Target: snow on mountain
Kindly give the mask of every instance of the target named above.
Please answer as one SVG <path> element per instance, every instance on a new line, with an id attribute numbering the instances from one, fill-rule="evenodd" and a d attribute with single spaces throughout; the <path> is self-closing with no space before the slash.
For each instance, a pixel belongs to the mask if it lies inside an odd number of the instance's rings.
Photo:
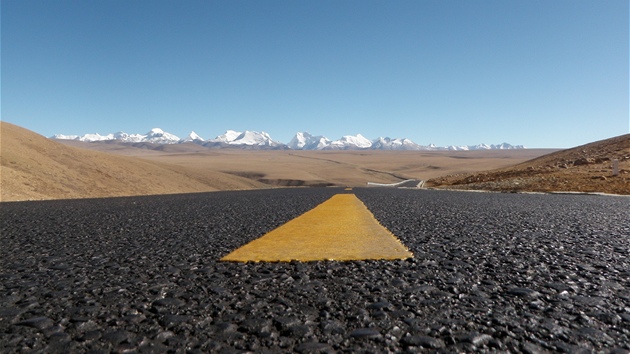
<path id="1" fill-rule="evenodd" d="M 264 132 L 249 131 L 241 132 L 237 132 L 232 130 L 228 130 L 223 134 L 215 138 L 208 141 L 210 143 L 221 143 L 231 145 L 261 146 L 273 147 L 281 145 L 281 143 L 277 142 L 272 139 L 268 133 Z"/>
<path id="2" fill-rule="evenodd" d="M 522 145 L 514 145 L 516 146 L 504 142 L 504 143 L 496 145 L 491 145 L 491 149 L 523 149 L 526 147 Z"/>
<path id="3" fill-rule="evenodd" d="M 289 148 L 297 150 L 320 150 L 330 145 L 331 141 L 327 138 L 323 136 L 314 136 L 306 132 L 298 132 L 294 137 L 287 145 Z"/>
<path id="4" fill-rule="evenodd" d="M 473 146 L 469 146 L 469 150 L 488 150 L 492 148 L 489 145 L 485 144 L 480 144 Z"/>
<path id="5" fill-rule="evenodd" d="M 355 136 L 347 135 L 337 140 L 331 142 L 325 149 L 364 149 L 372 147 L 372 142 L 368 139 L 359 134 Z"/>
<path id="6" fill-rule="evenodd" d="M 204 141 L 205 140 L 193 131 L 191 131 L 191 132 L 187 137 L 183 138 L 179 141 L 180 143 L 191 142 L 196 143 L 200 143 Z"/>
<path id="7" fill-rule="evenodd" d="M 153 143 L 164 144 L 170 144 L 179 142 L 180 138 L 172 134 L 165 132 L 159 128 L 154 128 L 145 135 L 144 141 Z"/>
<path id="8" fill-rule="evenodd" d="M 269 134 L 262 132 L 249 131 L 245 131 L 237 137 L 234 141 L 230 142 L 230 144 L 243 145 L 273 146 L 279 145 L 279 143 L 272 140 Z"/>
<path id="9" fill-rule="evenodd" d="M 76 135 L 68 135 L 60 134 L 56 134 L 49 138 L 52 138 L 50 139 L 65 140 L 78 140 L 80 136 Z"/>
<path id="10" fill-rule="evenodd" d="M 81 136 L 77 135 L 69 135 L 57 134 L 52 137 L 53 139 L 66 140 L 75 140 L 87 142 L 99 141 L 114 140 L 114 134 L 110 134 L 103 136 L 97 133 L 93 134 L 86 134 Z"/>
<path id="11" fill-rule="evenodd" d="M 378 150 L 426 150 L 429 148 L 421 146 L 406 138 L 402 139 L 398 138 L 394 139 L 387 137 L 380 137 L 372 142 L 371 149 Z"/>
<path id="12" fill-rule="evenodd" d="M 72 140 L 76 140 L 86 142 L 106 141 L 115 140 L 134 143 L 139 142 L 147 142 L 161 144 L 172 144 L 180 141 L 179 137 L 164 131 L 158 128 L 154 128 L 144 135 L 140 134 L 128 134 L 124 132 L 119 132 L 105 135 L 95 134 L 86 134 L 81 136 L 57 134 L 52 137 L 53 139 Z"/>
<path id="13" fill-rule="evenodd" d="M 107 135 L 109 138 L 105 140 L 114 140 L 133 143 L 144 142 L 149 142 L 149 141 L 147 137 L 151 132 L 148 133 L 143 135 L 144 134 L 129 134 L 121 131 L 116 133 Z M 94 140 L 87 140 L 90 141 L 96 141 Z M 164 142 L 167 143 L 171 143 L 169 142 Z M 157 142 L 160 143 L 162 142 Z"/>
<path id="14" fill-rule="evenodd" d="M 522 145 L 517 145 L 515 146 L 507 143 L 497 144 L 498 145 L 493 144 L 489 145 L 487 144 L 483 144 L 464 146 L 454 146 L 452 145 L 447 148 L 448 150 L 457 151 L 483 150 L 495 150 L 502 149 L 500 150 L 511 149 L 522 149 L 526 148 Z"/>
<path id="15" fill-rule="evenodd" d="M 218 136 L 214 139 L 207 140 L 209 141 L 207 142 L 218 143 L 228 143 L 237 139 L 237 137 L 243 133 L 231 130 L 227 130 L 224 134 Z"/>
<path id="16" fill-rule="evenodd" d="M 306 132 L 298 132 L 287 145 L 273 140 L 269 134 L 265 132 L 247 131 L 241 132 L 229 130 L 213 139 L 205 140 L 193 131 L 186 137 L 182 139 L 159 128 L 155 128 L 144 134 L 129 134 L 122 132 L 105 135 L 96 134 L 74 135 L 55 134 L 52 139 L 74 140 L 90 142 L 114 140 L 124 142 L 133 143 L 148 142 L 158 144 L 172 144 L 188 142 L 192 142 L 209 147 L 219 147 L 238 146 L 256 148 L 287 148 L 297 150 L 345 150 L 362 149 L 385 150 L 449 150 L 456 151 L 502 149 L 525 149 L 523 145 L 513 145 L 506 143 L 494 145 L 480 144 L 476 145 L 439 147 L 433 144 L 423 146 L 405 138 L 398 138 L 380 137 L 372 141 L 359 134 L 353 136 L 348 134 L 337 140 L 332 141 L 324 136 L 316 136 Z"/>

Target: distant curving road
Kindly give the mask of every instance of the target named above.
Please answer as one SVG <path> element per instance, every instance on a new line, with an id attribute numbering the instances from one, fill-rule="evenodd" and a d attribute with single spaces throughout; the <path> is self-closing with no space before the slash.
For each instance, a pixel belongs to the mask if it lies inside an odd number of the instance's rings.
<path id="1" fill-rule="evenodd" d="M 361 188 L 350 191 L 333 188 L 312 188 L 84 200 L 0 203 L 0 352 L 226 352 L 399 352 L 403 351 L 454 352 L 582 352 L 629 353 L 630 344 L 630 198 L 606 196 L 506 194 Z M 329 199 L 335 193 L 355 193 L 383 225 L 393 232 L 416 256 L 406 261 L 375 261 L 288 263 L 218 263 L 220 257 Z"/>

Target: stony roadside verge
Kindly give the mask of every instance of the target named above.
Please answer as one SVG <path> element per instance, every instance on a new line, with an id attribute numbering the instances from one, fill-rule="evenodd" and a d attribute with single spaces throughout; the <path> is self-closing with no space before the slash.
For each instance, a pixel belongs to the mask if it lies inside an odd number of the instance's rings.
<path id="1" fill-rule="evenodd" d="M 218 263 L 219 257 L 317 205 L 342 189 L 317 188 L 214 193 L 172 196 L 16 203 L 0 204 L 0 346 L 3 352 L 223 352 L 228 353 L 251 352 L 456 352 L 590 352 L 629 353 L 630 347 L 630 238 L 628 199 L 622 197 L 469 193 L 368 188 L 352 190 L 384 224 L 415 254 L 413 259 L 390 262 L 381 261 L 286 263 Z"/>
<path id="2" fill-rule="evenodd" d="M 567 192 L 600 193 L 630 195 L 630 133 L 621 136 L 551 153 L 512 167 L 491 171 L 477 173 L 456 175 L 448 175 L 427 181 L 427 186 L 448 189 L 500 191 L 505 192 Z"/>

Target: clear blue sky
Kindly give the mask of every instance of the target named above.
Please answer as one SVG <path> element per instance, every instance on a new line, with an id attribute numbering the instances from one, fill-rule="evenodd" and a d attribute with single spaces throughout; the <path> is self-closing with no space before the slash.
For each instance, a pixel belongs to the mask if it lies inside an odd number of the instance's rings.
<path id="1" fill-rule="evenodd" d="M 2 119 L 44 135 L 124 132 L 145 133 L 155 126 L 182 137 L 193 130 L 208 140 L 229 129 L 266 131 L 275 139 L 287 143 L 298 130 L 336 139 L 344 135 L 360 133 L 371 139 L 381 136 L 408 138 L 420 144 L 459 145 L 506 142 L 534 147 L 568 147 L 629 133 L 629 0 L 495 0 L 415 0 L 411 1 L 367 0 L 268 1 L 54 0 L 1 0 L 2 69 Z"/>

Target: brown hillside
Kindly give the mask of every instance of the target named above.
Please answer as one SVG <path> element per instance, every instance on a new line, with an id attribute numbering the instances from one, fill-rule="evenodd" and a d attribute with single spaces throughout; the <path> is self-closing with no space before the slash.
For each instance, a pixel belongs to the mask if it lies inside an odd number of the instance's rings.
<path id="1" fill-rule="evenodd" d="M 19 127 L 0 122 L 1 139 L 0 160 L 1 187 L 0 200 L 5 201 L 17 200 L 104 197 L 128 195 L 163 194 L 217 190 L 268 188 L 279 186 L 366 186 L 367 182 L 392 183 L 407 179 L 428 179 L 450 174 L 469 173 L 506 167 L 538 157 L 551 151 L 541 149 L 470 151 L 384 151 L 372 150 L 350 151 L 319 151 L 212 149 L 193 144 L 164 145 L 111 142 L 88 143 L 68 140 L 51 140 Z"/>
<path id="2" fill-rule="evenodd" d="M 173 165 L 131 157 L 110 155 L 106 153 L 67 146 L 51 140 L 25 129 L 6 122 L 0 122 L 0 201 L 101 197 L 197 192 L 231 189 L 244 189 L 261 188 L 263 184 L 244 178 L 217 172 L 196 170 L 192 168 L 183 169 Z"/>
<path id="3" fill-rule="evenodd" d="M 621 194 L 630 194 L 630 134 L 624 135 L 552 153 L 509 167 L 487 172 L 468 174 L 450 175 L 433 179 L 428 182 L 428 186 L 447 188 L 488 190 L 499 191 L 529 191 L 548 192 L 552 191 L 595 192 Z M 613 175 L 612 165 L 614 160 L 618 160 L 619 171 L 618 175 Z"/>

